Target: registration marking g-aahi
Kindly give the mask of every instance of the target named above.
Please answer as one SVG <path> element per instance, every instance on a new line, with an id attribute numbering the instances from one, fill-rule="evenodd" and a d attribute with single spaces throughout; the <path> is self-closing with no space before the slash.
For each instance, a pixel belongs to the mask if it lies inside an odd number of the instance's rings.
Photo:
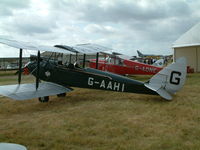
<path id="1" fill-rule="evenodd" d="M 94 81 L 96 80 L 92 77 L 88 77 L 88 85 L 90 86 L 99 85 L 99 88 L 107 89 L 108 90 L 119 91 L 124 92 L 125 84 L 123 83 L 121 83 L 113 81 L 107 81 L 103 80 L 99 81 Z"/>

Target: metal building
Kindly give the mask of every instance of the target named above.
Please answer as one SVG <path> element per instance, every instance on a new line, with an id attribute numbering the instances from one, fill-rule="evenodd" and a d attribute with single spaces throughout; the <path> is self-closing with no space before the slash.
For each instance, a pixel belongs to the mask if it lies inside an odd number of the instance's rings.
<path id="1" fill-rule="evenodd" d="M 194 72 L 200 72 L 200 22 L 194 26 L 173 43 L 174 54 L 174 58 L 175 62 L 178 58 L 185 56 L 187 60 L 187 64 L 190 68 L 194 69 Z"/>

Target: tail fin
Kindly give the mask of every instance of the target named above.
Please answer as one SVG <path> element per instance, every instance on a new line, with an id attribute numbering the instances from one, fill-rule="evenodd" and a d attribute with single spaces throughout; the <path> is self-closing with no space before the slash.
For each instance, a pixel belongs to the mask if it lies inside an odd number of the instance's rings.
<path id="1" fill-rule="evenodd" d="M 174 94 L 182 88 L 185 82 L 186 76 L 186 60 L 183 56 L 182 58 L 179 58 L 176 62 L 171 64 L 163 69 L 151 78 L 148 83 L 145 83 L 145 86 L 152 90 L 156 92 L 162 97 L 168 100 L 171 100 L 172 98 L 171 94 Z"/>
<path id="2" fill-rule="evenodd" d="M 143 57 L 144 56 L 138 49 L 137 52 L 139 57 Z"/>

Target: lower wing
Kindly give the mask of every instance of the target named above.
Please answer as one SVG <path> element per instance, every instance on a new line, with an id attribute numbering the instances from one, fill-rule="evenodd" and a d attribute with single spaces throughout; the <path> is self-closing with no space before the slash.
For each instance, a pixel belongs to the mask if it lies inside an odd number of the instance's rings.
<path id="1" fill-rule="evenodd" d="M 36 91 L 35 85 L 34 83 L 26 84 L 22 84 L 8 85 L 0 86 L 0 95 L 2 95 L 8 97 L 12 99 L 19 100 L 25 100 L 35 98 L 48 96 L 55 95 L 72 91 L 72 89 L 68 88 L 65 87 L 57 84 L 48 82 L 43 82 L 45 83 L 40 83 L 38 88 Z"/>

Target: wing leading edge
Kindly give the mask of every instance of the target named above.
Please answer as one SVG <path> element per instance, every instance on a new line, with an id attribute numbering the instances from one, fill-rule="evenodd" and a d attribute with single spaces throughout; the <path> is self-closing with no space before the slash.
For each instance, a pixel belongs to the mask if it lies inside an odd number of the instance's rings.
<path id="1" fill-rule="evenodd" d="M 86 44 L 79 44 L 74 46 L 64 45 L 47 46 L 41 45 L 37 45 L 32 43 L 19 41 L 11 39 L 0 38 L 0 43 L 7 45 L 11 47 L 17 48 L 19 49 L 23 49 L 39 51 L 43 51 L 54 52 L 67 54 L 74 53 L 92 54 L 97 53 L 101 53 L 112 54 L 112 49 L 102 46 L 95 44 L 88 43 Z"/>
<path id="2" fill-rule="evenodd" d="M 17 48 L 20 49 L 24 49 L 38 51 L 42 51 L 55 52 L 67 54 L 71 53 L 71 52 L 64 49 L 58 48 L 59 47 L 50 46 L 38 45 L 26 42 L 16 41 L 17 40 L 6 39 L 0 38 L 0 43 L 7 45 L 11 47 Z"/>
<path id="3" fill-rule="evenodd" d="M 0 86 L 0 94 L 4 96 L 8 97 L 12 99 L 19 100 L 25 100 L 29 99 L 42 97 L 54 95 L 69 92 L 73 90 L 68 88 L 67 88 L 60 85 L 54 83 L 44 82 L 45 83 L 40 83 L 38 88 L 36 91 L 35 86 L 35 84 L 34 83 L 26 84 L 22 84 L 8 85 Z"/>
<path id="4" fill-rule="evenodd" d="M 74 46 L 62 45 L 55 45 L 55 47 L 63 48 L 64 49 L 72 52 L 79 53 L 88 54 L 101 53 L 112 54 L 112 49 L 102 46 L 101 46 L 97 44 L 87 43 L 85 44 L 78 44 Z"/>

